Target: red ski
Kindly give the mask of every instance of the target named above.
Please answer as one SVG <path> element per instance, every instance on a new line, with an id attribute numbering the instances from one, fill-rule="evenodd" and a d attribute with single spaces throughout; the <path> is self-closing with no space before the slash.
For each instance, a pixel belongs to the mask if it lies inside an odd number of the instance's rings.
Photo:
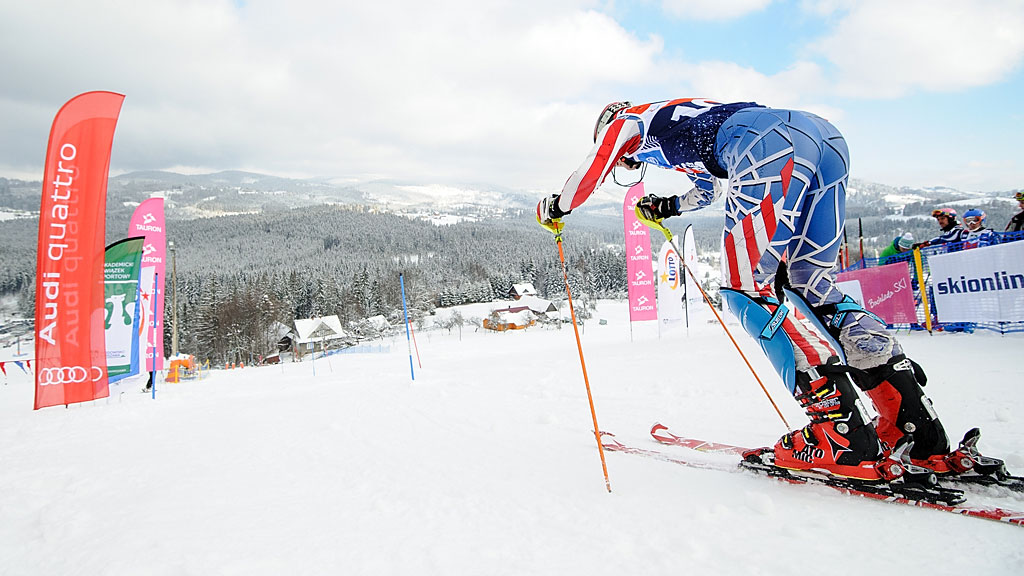
<path id="1" fill-rule="evenodd" d="M 715 452 L 730 453 L 742 456 L 747 449 L 742 447 L 726 444 L 716 443 L 678 436 L 670 432 L 667 427 L 656 422 L 650 431 L 651 436 L 657 441 L 662 444 L 680 446 L 703 452 Z"/>
<path id="2" fill-rule="evenodd" d="M 608 451 L 632 454 L 693 468 L 729 472 L 742 472 L 747 470 L 793 484 L 814 484 L 827 486 L 841 493 L 894 503 L 926 508 L 1001 522 L 1024 527 L 1024 513 L 997 507 L 978 507 L 962 505 L 963 492 L 955 489 L 893 484 L 869 485 L 815 473 L 806 474 L 782 469 L 744 465 L 726 465 L 689 459 L 660 451 L 629 446 L 617 440 L 612 434 L 601 432 L 602 446 Z M 746 448 L 679 436 L 672 433 L 664 426 L 657 424 L 650 430 L 653 437 L 663 444 L 681 446 L 700 451 L 740 455 Z"/>

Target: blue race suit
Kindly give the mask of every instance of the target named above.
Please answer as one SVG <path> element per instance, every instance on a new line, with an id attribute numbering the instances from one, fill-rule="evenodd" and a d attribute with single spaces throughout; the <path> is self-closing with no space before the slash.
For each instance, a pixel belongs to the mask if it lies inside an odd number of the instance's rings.
<path id="1" fill-rule="evenodd" d="M 716 178 L 726 180 L 723 274 L 725 286 L 755 297 L 768 295 L 779 263 L 787 257 L 791 288 L 815 308 L 841 302 L 845 295 L 835 287 L 832 271 L 838 256 L 845 217 L 845 194 L 849 171 L 849 155 L 846 142 L 836 128 L 822 118 L 806 112 L 770 109 L 752 102 L 724 104 L 704 99 L 680 99 L 644 104 L 620 110 L 600 134 L 583 164 L 572 174 L 562 189 L 558 207 L 567 212 L 579 206 L 602 184 L 620 157 L 686 173 L 693 180 L 694 188 L 677 199 L 680 212 L 704 208 L 719 198 L 723 187 L 715 185 Z M 862 312 L 845 313 L 836 335 L 850 365 L 862 369 L 873 368 L 902 353 L 902 349 L 877 318 Z M 793 342 L 797 370 L 823 365 L 836 351 L 820 329 L 791 309 L 782 328 Z M 778 306 L 760 299 L 771 314 Z"/>

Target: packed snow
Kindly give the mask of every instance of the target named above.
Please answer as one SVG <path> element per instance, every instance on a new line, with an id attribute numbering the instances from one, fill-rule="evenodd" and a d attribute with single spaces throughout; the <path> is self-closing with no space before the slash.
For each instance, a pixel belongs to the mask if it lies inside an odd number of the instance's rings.
<path id="1" fill-rule="evenodd" d="M 33 379 L 9 362 L 0 398 L 0 575 L 417 574 L 556 575 L 803 574 L 1024 574 L 1024 530 L 1017 526 L 837 494 L 827 488 L 789 485 L 747 473 L 694 469 L 623 453 L 605 453 L 612 492 L 606 490 L 573 329 L 567 325 L 501 333 L 477 331 L 472 327 L 417 332 L 411 360 L 404 336 L 386 339 L 386 353 L 336 355 L 307 362 L 208 372 L 201 380 L 159 384 L 155 400 L 134 387 L 107 400 L 32 411 Z M 747 446 L 771 444 L 787 429 L 710 313 L 687 329 L 663 330 L 629 326 L 625 302 L 603 301 L 581 332 L 582 346 L 600 427 L 628 444 L 684 457 L 713 457 L 658 445 L 647 434 L 656 420 L 691 436 Z M 929 372 L 928 392 L 954 442 L 971 426 L 982 427 L 982 452 L 1005 458 L 1012 472 L 1024 473 L 1024 390 L 1020 385 L 1021 335 L 901 333 L 904 348 Z M 807 422 L 751 339 L 733 322 L 729 327 L 792 426 Z M 1024 496 L 992 488 L 972 490 L 969 503 L 1024 510 Z"/>

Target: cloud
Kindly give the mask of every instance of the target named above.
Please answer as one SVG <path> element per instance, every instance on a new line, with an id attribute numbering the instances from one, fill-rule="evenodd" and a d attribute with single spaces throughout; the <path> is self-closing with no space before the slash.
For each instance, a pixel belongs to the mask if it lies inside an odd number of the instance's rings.
<path id="1" fill-rule="evenodd" d="M 737 18 L 765 9 L 773 0 L 662 0 L 662 6 L 664 11 L 672 15 L 692 21 L 728 20 Z"/>
<path id="2" fill-rule="evenodd" d="M 515 185 L 540 181 L 557 187 L 589 146 L 589 129 L 608 92 L 650 76 L 663 41 L 656 37 L 638 38 L 586 1 L 551 3 L 539 0 L 489 3 L 486 7 L 468 0 L 421 3 L 401 1 L 349 2 L 302 0 L 286 3 L 259 0 L 210 2 L 159 0 L 139 4 L 111 1 L 79 3 L 42 0 L 31 3 L 7 3 L 0 11 L 0 69 L 6 70 L 0 98 L 32 111 L 28 117 L 0 119 L 0 130 L 28 135 L 16 144 L 0 144 L 0 157 L 8 166 L 41 163 L 52 114 L 71 96 L 90 89 L 114 90 L 127 95 L 114 141 L 113 171 L 175 167 L 246 169 L 296 176 L 344 176 L 380 175 L 417 180 L 473 180 Z M 582 149 L 566 149 L 565 142 L 579 141 Z"/>
<path id="3" fill-rule="evenodd" d="M 799 107 L 805 104 L 809 88 L 821 85 L 823 77 L 820 67 L 812 62 L 798 62 L 790 67 L 775 74 L 765 74 L 753 68 L 729 62 L 707 61 L 690 66 L 688 73 L 695 91 L 703 95 L 710 95 L 723 101 L 738 101 L 757 100 L 775 107 Z"/>
<path id="4" fill-rule="evenodd" d="M 41 174 L 48 130 L 58 108 L 73 95 L 89 90 L 113 90 L 127 95 L 115 137 L 111 168 L 114 172 L 175 167 L 189 172 L 240 169 L 283 175 L 362 179 L 385 176 L 420 183 L 487 183 L 557 190 L 589 149 L 591 129 L 599 108 L 611 100 L 649 101 L 687 96 L 756 101 L 770 106 L 806 109 L 838 122 L 845 117 L 839 103 L 849 97 L 876 98 L 932 90 L 958 90 L 998 82 L 1020 67 L 1024 46 L 1016 31 L 1024 28 L 1024 5 L 1017 0 L 977 0 L 966 7 L 945 0 L 896 2 L 837 0 L 799 4 L 808 16 L 805 39 L 822 34 L 795 57 L 771 56 L 772 73 L 743 62 L 681 59 L 678 54 L 702 52 L 681 37 L 644 36 L 613 19 L 602 0 L 497 0 L 482 4 L 471 0 L 407 1 L 295 0 L 286 4 L 269 0 L 150 0 L 146 2 L 38 0 L 0 4 L 0 134 L 0 175 Z M 662 8 L 693 18 L 735 18 L 769 6 L 767 1 L 701 3 L 666 0 Z M 765 54 L 788 53 L 799 40 L 789 39 L 782 48 L 773 40 L 764 40 Z"/>
<path id="5" fill-rule="evenodd" d="M 1024 60 L 1024 4 L 1017 0 L 977 0 L 970 2 L 947 0 L 868 0 L 849 4 L 840 1 L 834 9 L 845 11 L 832 33 L 808 46 L 808 51 L 823 55 L 835 66 L 837 92 L 849 96 L 873 98 L 893 98 L 915 91 L 954 91 L 996 83 L 1010 76 Z"/>

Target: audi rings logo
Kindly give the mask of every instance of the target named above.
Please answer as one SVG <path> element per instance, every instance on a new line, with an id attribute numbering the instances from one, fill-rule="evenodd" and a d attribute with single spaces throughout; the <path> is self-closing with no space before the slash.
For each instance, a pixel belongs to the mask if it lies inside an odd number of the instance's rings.
<path id="1" fill-rule="evenodd" d="M 101 367 L 94 366 L 90 367 L 76 366 L 65 366 L 61 367 L 56 367 L 40 369 L 38 374 L 40 386 L 72 384 L 90 381 L 94 382 L 102 378 L 104 373 Z"/>

